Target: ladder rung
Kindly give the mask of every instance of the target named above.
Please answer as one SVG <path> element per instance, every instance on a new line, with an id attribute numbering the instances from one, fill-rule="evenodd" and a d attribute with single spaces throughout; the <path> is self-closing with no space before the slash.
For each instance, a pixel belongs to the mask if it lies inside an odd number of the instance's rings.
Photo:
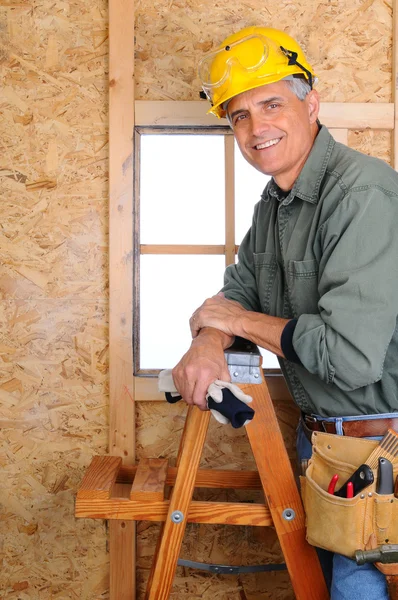
<path id="1" fill-rule="evenodd" d="M 145 503 L 132 501 L 125 497 L 113 497 L 109 499 L 76 499 L 75 516 L 79 518 L 90 518 L 136 520 L 165 521 L 168 513 L 170 501 Z M 273 526 L 269 508 L 263 504 L 197 501 L 192 501 L 188 513 L 188 522 L 210 524 L 248 525 L 253 526 Z M 123 484 L 117 484 L 118 488 Z"/>
<path id="2" fill-rule="evenodd" d="M 164 494 L 167 476 L 168 460 L 159 458 L 142 458 L 138 465 L 130 494 L 130 499 L 136 501 L 143 501 L 147 502 L 164 500 Z"/>
<path id="3" fill-rule="evenodd" d="M 207 469 L 199 469 L 195 481 L 195 488 L 202 488 L 235 489 L 262 489 L 261 481 L 257 471 L 242 471 Z M 132 483 L 136 475 L 137 466 L 123 466 L 122 464 L 117 477 L 117 483 Z M 167 474 L 166 485 L 173 486 L 175 482 L 177 473 L 177 467 L 168 467 Z"/>

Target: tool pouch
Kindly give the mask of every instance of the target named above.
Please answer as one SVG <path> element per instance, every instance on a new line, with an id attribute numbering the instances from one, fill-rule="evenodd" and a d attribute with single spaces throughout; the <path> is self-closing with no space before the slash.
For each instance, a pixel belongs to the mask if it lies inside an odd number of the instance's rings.
<path id="1" fill-rule="evenodd" d="M 387 543 L 398 544 L 398 500 L 393 494 L 383 495 L 376 494 L 376 472 L 374 483 L 365 488 L 357 495 L 350 499 L 337 497 L 327 492 L 328 485 L 334 474 L 338 474 L 339 478 L 336 490 L 353 474 L 360 465 L 366 463 L 367 459 L 378 444 L 378 441 L 314 432 L 312 435 L 313 453 L 304 477 L 300 477 L 302 497 L 306 515 L 306 531 L 307 541 L 312 545 L 353 558 L 356 550 L 365 548 L 371 534 L 375 534 L 379 545 Z M 394 479 L 398 473 L 398 465 L 394 465 Z"/>

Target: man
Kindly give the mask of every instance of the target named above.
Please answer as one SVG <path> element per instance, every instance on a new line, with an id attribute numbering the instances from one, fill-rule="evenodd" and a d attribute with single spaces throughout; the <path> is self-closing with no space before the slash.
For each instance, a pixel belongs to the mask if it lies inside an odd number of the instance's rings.
<path id="1" fill-rule="evenodd" d="M 240 246 L 237 264 L 227 268 L 222 292 L 205 301 L 191 316 L 192 346 L 173 370 L 174 383 L 186 402 L 206 409 L 205 391 L 215 379 L 230 380 L 223 352 L 233 342 L 234 336 L 241 336 L 278 355 L 286 382 L 303 415 L 298 440 L 298 453 L 301 458 L 309 458 L 311 429 L 324 430 L 326 417 L 329 431 L 361 437 L 383 436 L 387 428 L 398 425 L 398 333 L 396 329 L 398 306 L 398 175 L 382 161 L 361 154 L 335 142 L 325 127 L 318 122 L 319 98 L 313 87 L 316 77 L 298 44 L 286 34 L 274 29 L 252 27 L 233 35 L 201 61 L 199 72 L 205 92 L 212 104 L 211 113 L 227 118 L 244 158 L 259 171 L 272 177 L 255 209 L 252 226 Z M 331 588 L 332 600 L 377 598 L 388 599 L 385 577 L 372 565 L 359 566 L 348 558 L 328 553 L 329 568 L 323 560 L 325 576 Z"/>

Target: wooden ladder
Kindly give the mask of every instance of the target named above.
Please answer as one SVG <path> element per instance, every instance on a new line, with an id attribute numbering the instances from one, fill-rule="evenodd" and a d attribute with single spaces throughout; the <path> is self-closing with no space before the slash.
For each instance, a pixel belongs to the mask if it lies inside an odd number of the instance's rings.
<path id="1" fill-rule="evenodd" d="M 300 496 L 270 396 L 260 368 L 259 383 L 238 385 L 242 390 L 253 398 L 252 406 L 255 411 L 254 419 L 245 426 L 258 471 L 224 471 L 198 469 L 211 413 L 203 412 L 195 407 L 189 407 L 178 454 L 176 467 L 169 467 L 166 459 L 142 459 L 136 467 L 123 467 L 121 458 L 108 456 L 94 458 L 85 475 L 77 494 L 75 517 L 110 519 L 163 521 L 163 525 L 154 557 L 145 600 L 165 600 L 169 598 L 187 522 L 237 525 L 274 526 L 277 533 L 297 600 L 327 600 L 329 596 L 315 550 L 305 540 L 305 516 Z M 263 489 L 267 504 L 192 501 L 194 487 L 221 488 L 242 488 Z M 170 499 L 165 499 L 165 485 L 173 486 Z"/>

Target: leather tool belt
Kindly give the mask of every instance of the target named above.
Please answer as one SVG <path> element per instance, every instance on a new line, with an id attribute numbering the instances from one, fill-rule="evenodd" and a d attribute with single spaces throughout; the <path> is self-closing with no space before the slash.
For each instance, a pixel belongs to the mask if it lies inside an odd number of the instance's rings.
<path id="1" fill-rule="evenodd" d="M 384 544 L 398 544 L 398 499 L 393 493 L 381 494 L 376 491 L 376 479 L 353 497 L 340 497 L 329 492 L 330 480 L 338 474 L 338 484 L 336 490 L 363 464 L 378 445 L 377 441 L 318 432 L 312 434 L 313 452 L 305 477 L 300 477 L 301 493 L 306 515 L 306 536 L 309 543 L 315 546 L 353 558 L 356 551 L 366 549 L 371 535 L 375 536 L 377 546 Z M 394 482 L 398 474 L 398 462 L 394 462 L 393 469 Z"/>
<path id="2" fill-rule="evenodd" d="M 343 435 L 347 436 L 360 438 L 382 436 L 386 433 L 389 428 L 398 431 L 398 418 L 382 418 L 378 419 L 370 419 L 345 421 L 342 423 Z M 306 415 L 302 412 L 303 431 L 310 442 L 313 431 L 336 434 L 336 423 L 318 419 L 310 415 Z"/>

